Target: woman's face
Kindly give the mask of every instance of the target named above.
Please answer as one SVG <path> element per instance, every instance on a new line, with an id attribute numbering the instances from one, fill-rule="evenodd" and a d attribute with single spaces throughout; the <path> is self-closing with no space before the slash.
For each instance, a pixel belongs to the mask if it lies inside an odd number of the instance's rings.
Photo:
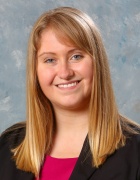
<path id="1" fill-rule="evenodd" d="M 91 88 L 93 80 L 93 60 L 88 54 L 71 44 L 66 43 L 57 38 L 54 32 L 50 29 L 43 32 L 41 36 L 40 47 L 37 54 L 37 74 L 41 89 L 45 95 L 51 102 L 54 108 L 58 108 L 76 110 L 82 110 L 82 108 L 89 108 L 89 103 L 91 92 Z"/>

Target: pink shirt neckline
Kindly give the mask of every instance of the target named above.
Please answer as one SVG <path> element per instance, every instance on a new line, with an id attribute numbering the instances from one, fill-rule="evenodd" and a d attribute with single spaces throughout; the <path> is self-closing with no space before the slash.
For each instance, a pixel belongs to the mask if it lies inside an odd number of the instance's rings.
<path id="1" fill-rule="evenodd" d="M 64 180 L 68 180 L 71 174 L 78 159 L 77 157 L 75 158 L 59 158 L 53 157 L 49 155 L 48 154 L 45 158 L 43 166 L 41 171 L 40 178 L 39 180 L 61 180 L 59 179 Z"/>
<path id="2" fill-rule="evenodd" d="M 50 155 L 47 155 L 47 157 L 57 160 L 67 160 L 74 159 L 78 159 L 78 157 L 72 157 L 66 158 L 58 157 L 54 157 Z"/>

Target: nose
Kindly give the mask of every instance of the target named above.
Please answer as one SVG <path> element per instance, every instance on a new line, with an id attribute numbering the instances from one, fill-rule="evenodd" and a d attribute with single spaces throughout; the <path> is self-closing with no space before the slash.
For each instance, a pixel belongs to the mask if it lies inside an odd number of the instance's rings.
<path id="1" fill-rule="evenodd" d="M 73 71 L 72 66 L 71 68 L 69 64 L 65 62 L 66 63 L 61 63 L 58 70 L 58 74 L 57 74 L 60 79 L 64 79 L 67 80 L 71 79 L 74 75 L 74 69 Z"/>

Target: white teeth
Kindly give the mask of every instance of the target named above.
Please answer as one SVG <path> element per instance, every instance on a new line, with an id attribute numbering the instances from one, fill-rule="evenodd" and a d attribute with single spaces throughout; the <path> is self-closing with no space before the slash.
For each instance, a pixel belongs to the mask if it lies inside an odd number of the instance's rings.
<path id="1" fill-rule="evenodd" d="M 61 84 L 57 86 L 60 88 L 65 88 L 72 87 L 77 85 L 77 82 L 73 82 L 75 83 L 65 84 Z"/>

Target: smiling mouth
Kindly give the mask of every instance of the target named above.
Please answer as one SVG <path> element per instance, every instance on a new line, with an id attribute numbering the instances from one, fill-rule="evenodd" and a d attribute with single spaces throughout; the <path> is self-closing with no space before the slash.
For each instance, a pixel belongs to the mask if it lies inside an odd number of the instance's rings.
<path id="1" fill-rule="evenodd" d="M 73 82 L 65 84 L 58 84 L 57 87 L 62 88 L 67 88 L 74 87 L 81 81 L 76 81 L 74 82 Z"/>

